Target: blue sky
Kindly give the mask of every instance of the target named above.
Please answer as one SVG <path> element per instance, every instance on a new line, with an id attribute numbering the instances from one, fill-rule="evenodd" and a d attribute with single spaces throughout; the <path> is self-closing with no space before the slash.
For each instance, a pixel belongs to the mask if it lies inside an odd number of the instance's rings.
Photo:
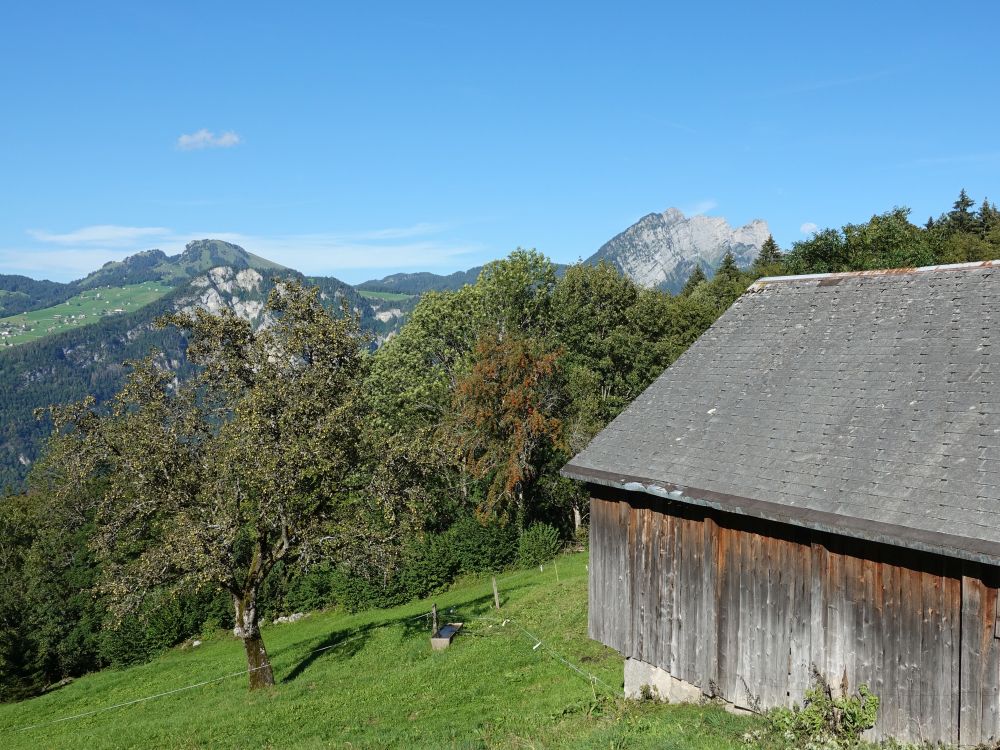
<path id="1" fill-rule="evenodd" d="M 1000 5 L 993 1 L 962 3 L 544 3 L 18 3 L 6 8 L 0 30 L 0 271 L 68 281 L 108 261 L 151 246 L 177 253 L 191 238 L 220 237 L 310 274 L 331 274 L 353 282 L 402 270 L 450 272 L 502 256 L 517 246 L 535 247 L 562 263 L 585 257 L 642 215 L 672 206 L 726 217 L 734 225 L 762 217 L 785 248 L 814 226 L 836 226 L 905 204 L 919 222 L 948 208 L 960 188 L 1000 202 L 1000 98 L 998 94 Z"/>

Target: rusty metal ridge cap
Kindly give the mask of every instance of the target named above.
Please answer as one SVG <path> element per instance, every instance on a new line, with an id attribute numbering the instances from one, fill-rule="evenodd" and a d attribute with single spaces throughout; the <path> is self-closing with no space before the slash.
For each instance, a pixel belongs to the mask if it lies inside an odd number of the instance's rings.
<path id="1" fill-rule="evenodd" d="M 969 270 L 979 268 L 1000 268 L 1000 259 L 983 261 L 915 267 L 827 273 L 775 276 L 760 278 L 748 287 L 748 291 L 757 291 L 769 284 L 785 282 L 819 282 L 860 277 L 892 276 L 932 272 Z"/>
<path id="2" fill-rule="evenodd" d="M 859 519 L 830 512 L 792 506 L 674 484 L 654 479 L 632 476 L 570 464 L 564 466 L 560 474 L 568 478 L 627 491 L 651 495 L 669 500 L 754 518 L 808 528 L 812 530 L 992 565 L 1000 565 L 1000 543 L 939 532 L 918 529 L 877 521 Z"/>

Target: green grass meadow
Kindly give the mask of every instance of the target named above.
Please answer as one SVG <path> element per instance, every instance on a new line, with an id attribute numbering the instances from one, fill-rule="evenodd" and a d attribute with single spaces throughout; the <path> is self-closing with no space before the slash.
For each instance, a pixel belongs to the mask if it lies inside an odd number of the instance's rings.
<path id="1" fill-rule="evenodd" d="M 0 319 L 0 347 L 11 346 L 36 340 L 68 329 L 96 323 L 104 316 L 134 311 L 158 299 L 170 291 L 171 287 L 161 282 L 150 281 L 145 283 L 118 287 L 99 288 L 85 291 L 57 305 Z"/>
<path id="2" fill-rule="evenodd" d="M 434 598 L 445 620 L 463 620 L 466 625 L 448 650 L 432 652 L 427 621 L 419 616 L 430 608 L 431 600 L 353 615 L 335 612 L 315 613 L 297 623 L 266 626 L 264 635 L 275 670 L 276 687 L 250 694 L 243 674 L 109 711 L 104 708 L 232 674 L 246 668 L 241 644 L 227 634 L 215 632 L 198 648 L 176 648 L 145 665 L 89 675 L 43 696 L 25 702 L 0 706 L 0 748 L 23 748 L 675 748 L 710 749 L 743 747 L 742 734 L 755 726 L 755 720 L 731 715 L 716 706 L 674 706 L 622 701 L 622 657 L 587 637 L 586 554 L 560 556 L 555 565 L 500 576 L 502 612 L 495 612 L 489 578 L 468 579 Z M 605 687 L 565 665 L 557 655 L 597 678 Z M 93 711 L 99 713 L 56 723 L 47 722 Z"/>
<path id="3" fill-rule="evenodd" d="M 372 291 L 364 289 L 358 289 L 358 294 L 364 298 L 374 300 L 399 302 L 406 301 L 413 299 L 413 295 L 398 293 Z"/>

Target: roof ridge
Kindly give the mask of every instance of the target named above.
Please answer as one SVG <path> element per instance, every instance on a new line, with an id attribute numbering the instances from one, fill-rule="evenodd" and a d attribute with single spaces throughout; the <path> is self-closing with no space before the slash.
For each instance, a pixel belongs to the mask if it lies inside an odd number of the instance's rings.
<path id="1" fill-rule="evenodd" d="M 929 266 L 871 270 L 865 271 L 855 271 L 763 277 L 754 282 L 747 291 L 756 291 L 769 284 L 796 281 L 819 281 L 829 279 L 837 279 L 859 277 L 889 276 L 942 271 L 968 270 L 978 268 L 1000 268 L 1000 259 L 962 263 L 934 265 Z"/>

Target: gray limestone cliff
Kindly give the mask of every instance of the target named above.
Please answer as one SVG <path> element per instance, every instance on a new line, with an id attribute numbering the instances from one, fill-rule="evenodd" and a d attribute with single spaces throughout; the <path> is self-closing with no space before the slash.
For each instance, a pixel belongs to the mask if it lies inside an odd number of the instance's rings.
<path id="1" fill-rule="evenodd" d="M 732 252 L 738 265 L 744 268 L 753 262 L 770 233 L 766 222 L 756 219 L 741 227 L 732 228 L 724 218 L 699 215 L 687 217 L 678 209 L 670 208 L 661 214 L 653 213 L 647 215 L 603 245 L 587 262 L 596 264 L 604 259 L 641 286 L 678 292 L 697 263 L 710 277 L 718 267 L 727 252 Z"/>

